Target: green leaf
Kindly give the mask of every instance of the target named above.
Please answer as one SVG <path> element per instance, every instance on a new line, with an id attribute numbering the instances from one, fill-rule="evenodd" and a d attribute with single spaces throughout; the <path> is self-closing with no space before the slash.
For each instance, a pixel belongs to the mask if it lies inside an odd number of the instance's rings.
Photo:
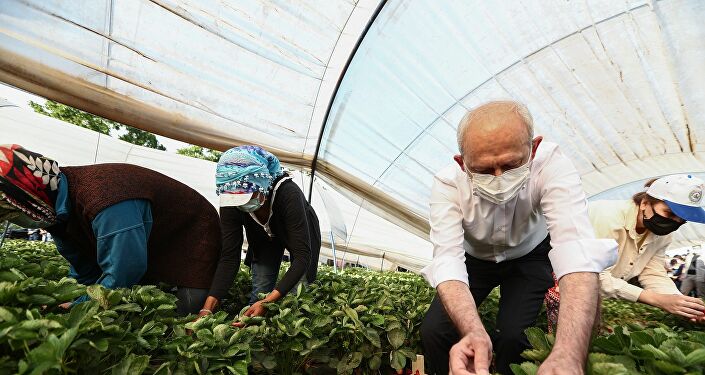
<path id="1" fill-rule="evenodd" d="M 525 362 L 520 365 L 520 367 L 524 372 L 527 375 L 536 375 L 538 371 L 538 367 L 535 363 Z"/>
<path id="2" fill-rule="evenodd" d="M 1 321 L 10 322 L 15 322 L 16 318 L 14 314 L 8 309 L 0 306 L 0 319 Z"/>
<path id="3" fill-rule="evenodd" d="M 109 309 L 110 307 L 109 302 L 107 298 L 107 290 L 100 285 L 96 284 L 87 287 L 86 291 L 89 297 L 93 300 L 97 301 L 103 309 Z"/>
<path id="4" fill-rule="evenodd" d="M 519 364 L 510 364 L 510 368 L 514 375 L 528 375 L 524 371 Z"/>
<path id="5" fill-rule="evenodd" d="M 390 364 L 393 369 L 398 370 L 402 370 L 406 364 L 407 358 L 401 353 L 397 351 L 394 351 L 390 352 Z"/>
<path id="6" fill-rule="evenodd" d="M 667 361 L 666 361 L 659 360 L 654 362 L 654 365 L 660 370 L 667 374 L 682 374 L 686 372 L 686 371 L 687 370 L 682 367 Z"/>
<path id="7" fill-rule="evenodd" d="M 613 335 L 607 337 L 601 336 L 596 338 L 593 342 L 593 346 L 600 350 L 605 352 L 609 354 L 621 354 L 624 352 L 624 348 L 619 340 Z"/>
<path id="8" fill-rule="evenodd" d="M 104 352 L 108 350 L 109 344 L 108 340 L 105 338 L 104 338 L 94 341 L 89 341 L 89 345 L 94 348 L 100 352 Z"/>
<path id="9" fill-rule="evenodd" d="M 232 329 L 230 325 L 231 324 L 220 324 L 213 328 L 213 332 L 214 336 L 217 341 L 224 341 L 226 338 L 228 334 L 232 333 Z"/>
<path id="10" fill-rule="evenodd" d="M 14 327 L 17 329 L 23 329 L 36 330 L 40 328 L 44 328 L 51 329 L 60 328 L 63 326 L 58 322 L 53 320 L 43 319 L 35 319 L 33 320 L 28 320 L 22 321 Z"/>
<path id="11" fill-rule="evenodd" d="M 404 331 L 401 329 L 394 329 L 388 332 L 387 331 L 387 335 L 390 345 L 391 343 L 392 348 L 396 349 L 402 346 L 406 337 Z"/>
<path id="12" fill-rule="evenodd" d="M 245 360 L 239 360 L 226 367 L 232 374 L 237 375 L 247 375 L 248 373 L 248 362 Z"/>
<path id="13" fill-rule="evenodd" d="M 381 348 L 381 342 L 379 334 L 374 328 L 368 327 L 362 331 L 364 335 L 370 342 L 373 345 L 378 348 Z"/>
<path id="14" fill-rule="evenodd" d="M 338 373 L 346 372 L 354 369 L 359 367 L 363 357 L 360 352 L 351 352 L 346 355 L 338 362 L 337 367 Z"/>
<path id="15" fill-rule="evenodd" d="M 138 375 L 142 374 L 148 365 L 150 356 L 146 355 L 140 355 L 130 354 L 117 364 L 112 370 L 112 375 Z"/>
<path id="16" fill-rule="evenodd" d="M 688 366 L 698 365 L 701 364 L 705 364 L 705 348 L 701 348 L 693 351 L 686 356 L 685 360 L 685 364 Z"/>
<path id="17" fill-rule="evenodd" d="M 631 375 L 630 371 L 621 363 L 596 363 L 591 368 L 590 374 L 595 375 Z"/>
<path id="18" fill-rule="evenodd" d="M 529 341 L 533 348 L 541 350 L 550 350 L 550 346 L 546 338 L 546 334 L 540 329 L 535 327 L 530 327 L 525 330 L 525 333 Z"/>
<path id="19" fill-rule="evenodd" d="M 523 357 L 530 360 L 542 362 L 543 361 L 547 358 L 551 351 L 547 350 L 531 349 L 530 350 L 526 350 L 520 355 Z"/>
<path id="20" fill-rule="evenodd" d="M 126 303 L 128 304 L 124 304 L 118 305 L 112 308 L 112 310 L 116 311 L 133 312 L 138 312 L 136 313 L 142 312 L 142 308 L 139 304 L 133 303 Z"/>
<path id="21" fill-rule="evenodd" d="M 682 351 L 678 348 L 676 347 L 674 348 L 665 350 L 666 354 L 668 354 L 672 361 L 681 366 L 685 365 L 686 363 L 686 357 Z"/>
<path id="22" fill-rule="evenodd" d="M 632 341 L 635 345 L 640 346 L 650 344 L 655 347 L 657 344 L 653 337 L 647 332 L 643 331 L 635 331 L 637 332 L 632 332 L 630 335 Z"/>
<path id="23" fill-rule="evenodd" d="M 381 355 L 379 354 L 375 354 L 369 359 L 368 366 L 371 370 L 377 370 L 380 368 L 382 360 L 381 359 Z"/>
<path id="24" fill-rule="evenodd" d="M 348 306 L 344 306 L 343 310 L 348 317 L 353 320 L 354 323 L 359 326 L 361 323 L 358 316 L 357 312 L 353 309 Z"/>
<path id="25" fill-rule="evenodd" d="M 661 360 L 669 361 L 670 357 L 664 352 L 657 348 L 649 344 L 642 346 L 642 350 L 646 351 L 654 355 L 654 358 Z"/>
<path id="26" fill-rule="evenodd" d="M 275 368 L 277 364 L 275 357 L 270 355 L 270 356 L 265 357 L 265 358 L 262 362 L 263 367 L 268 370 L 271 370 Z"/>

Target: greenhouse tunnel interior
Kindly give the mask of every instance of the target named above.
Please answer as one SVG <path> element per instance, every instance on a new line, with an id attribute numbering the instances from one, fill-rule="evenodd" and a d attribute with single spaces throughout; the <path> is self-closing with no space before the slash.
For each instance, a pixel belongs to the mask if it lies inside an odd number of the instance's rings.
<path id="1" fill-rule="evenodd" d="M 123 0 L 69 1 L 5 0 L 0 7 L 0 82 L 91 113 L 176 140 L 220 150 L 243 144 L 258 144 L 277 155 L 312 202 L 321 219 L 324 258 L 332 258 L 332 241 L 339 257 L 377 269 L 402 268 L 417 272 L 432 260 L 432 247 L 429 241 L 428 202 L 433 174 L 450 163 L 457 152 L 456 127 L 466 111 L 490 99 L 511 98 L 527 104 L 534 118 L 536 133 L 557 144 L 579 170 L 588 199 L 626 199 L 650 178 L 675 173 L 692 173 L 702 178 L 705 173 L 705 4 L 700 0 L 482 1 L 306 1 L 290 3 L 241 2 L 236 10 L 226 2 Z M 120 161 L 147 166 L 183 181 L 217 204 L 212 182 L 215 164 L 133 145 L 33 113 L 6 101 L 0 107 L 1 133 L 17 135 L 11 141 L 42 152 L 68 165 Z M 677 234 L 672 248 L 699 245 L 705 236 L 702 226 L 688 224 Z"/>

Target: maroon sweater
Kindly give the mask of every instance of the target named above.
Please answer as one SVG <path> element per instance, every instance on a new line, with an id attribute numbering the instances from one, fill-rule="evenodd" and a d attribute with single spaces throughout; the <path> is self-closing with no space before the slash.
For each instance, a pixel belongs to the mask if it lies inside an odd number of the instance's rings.
<path id="1" fill-rule="evenodd" d="M 142 199 L 149 201 L 151 205 L 153 223 L 147 246 L 148 250 L 148 267 L 141 283 L 153 283 L 164 282 L 170 285 L 208 289 L 218 266 L 222 243 L 218 214 L 212 205 L 196 191 L 173 179 L 150 169 L 128 164 L 99 164 L 87 166 L 61 168 L 68 181 L 71 210 L 68 220 L 58 229 L 61 235 L 72 241 L 85 256 L 93 260 L 97 260 L 97 243 L 91 224 L 96 215 L 105 208 L 125 200 Z"/>

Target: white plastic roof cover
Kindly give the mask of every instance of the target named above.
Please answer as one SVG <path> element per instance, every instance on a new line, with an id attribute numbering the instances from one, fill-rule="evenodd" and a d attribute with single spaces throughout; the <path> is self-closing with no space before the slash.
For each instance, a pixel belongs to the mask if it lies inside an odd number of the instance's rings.
<path id="1" fill-rule="evenodd" d="M 22 108 L 0 97 L 0 144 L 15 143 L 55 159 L 62 166 L 107 163 L 128 163 L 150 168 L 184 183 L 197 191 L 218 208 L 218 198 L 215 192 L 215 163 L 135 145 Z M 412 270 L 417 270 L 425 264 L 425 259 L 419 259 L 409 255 L 390 252 L 386 254 L 383 261 L 381 256 L 386 249 L 405 246 L 418 249 L 424 246 L 424 241 L 416 236 L 384 236 L 400 229 L 364 211 L 358 220 L 354 220 L 361 211 L 359 207 L 320 181 L 316 185 L 319 194 L 314 194 L 312 203 L 318 215 L 324 237 L 323 255 L 333 260 L 330 237 L 331 227 L 337 225 L 332 231 L 337 245 L 337 259 L 341 262 L 357 263 L 377 269 L 395 269 L 397 265 L 403 265 Z M 309 177 L 293 170 L 293 179 L 303 190 L 309 186 Z M 350 221 L 356 230 L 348 236 L 346 221 Z"/>
<path id="2" fill-rule="evenodd" d="M 343 217 L 349 238 L 363 238 L 375 255 L 384 252 L 430 260 L 430 247 L 424 238 L 427 231 L 427 199 L 433 173 L 449 162 L 456 151 L 455 128 L 464 110 L 490 98 L 512 97 L 527 103 L 535 118 L 536 132 L 559 144 L 581 172 L 589 196 L 653 176 L 679 172 L 704 172 L 705 100 L 705 4 L 702 0 L 615 0 L 413 1 L 283 1 L 109 0 L 74 2 L 51 0 L 4 0 L 0 9 L 0 79 L 18 87 L 135 126 L 184 141 L 222 149 L 241 143 L 256 143 L 274 150 L 285 162 L 303 170 L 311 168 L 319 142 L 316 176 L 356 211 Z M 336 84 L 341 73 L 345 73 L 336 94 Z"/>

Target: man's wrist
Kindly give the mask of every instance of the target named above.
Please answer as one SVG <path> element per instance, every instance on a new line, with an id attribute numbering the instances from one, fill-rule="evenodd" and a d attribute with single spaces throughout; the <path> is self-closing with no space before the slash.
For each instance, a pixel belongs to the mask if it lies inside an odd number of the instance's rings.
<path id="1" fill-rule="evenodd" d="M 469 319 L 466 323 L 462 325 L 461 333 L 463 337 L 471 334 L 475 334 L 482 333 L 487 334 L 485 328 L 480 319 Z"/>
<path id="2" fill-rule="evenodd" d="M 578 355 L 570 350 L 565 350 L 558 348 L 554 347 L 554 351 L 553 349 L 548 358 L 553 357 L 553 359 L 558 360 L 562 362 L 569 363 L 580 367 L 584 367 L 586 363 L 586 359 L 585 356 Z"/>

